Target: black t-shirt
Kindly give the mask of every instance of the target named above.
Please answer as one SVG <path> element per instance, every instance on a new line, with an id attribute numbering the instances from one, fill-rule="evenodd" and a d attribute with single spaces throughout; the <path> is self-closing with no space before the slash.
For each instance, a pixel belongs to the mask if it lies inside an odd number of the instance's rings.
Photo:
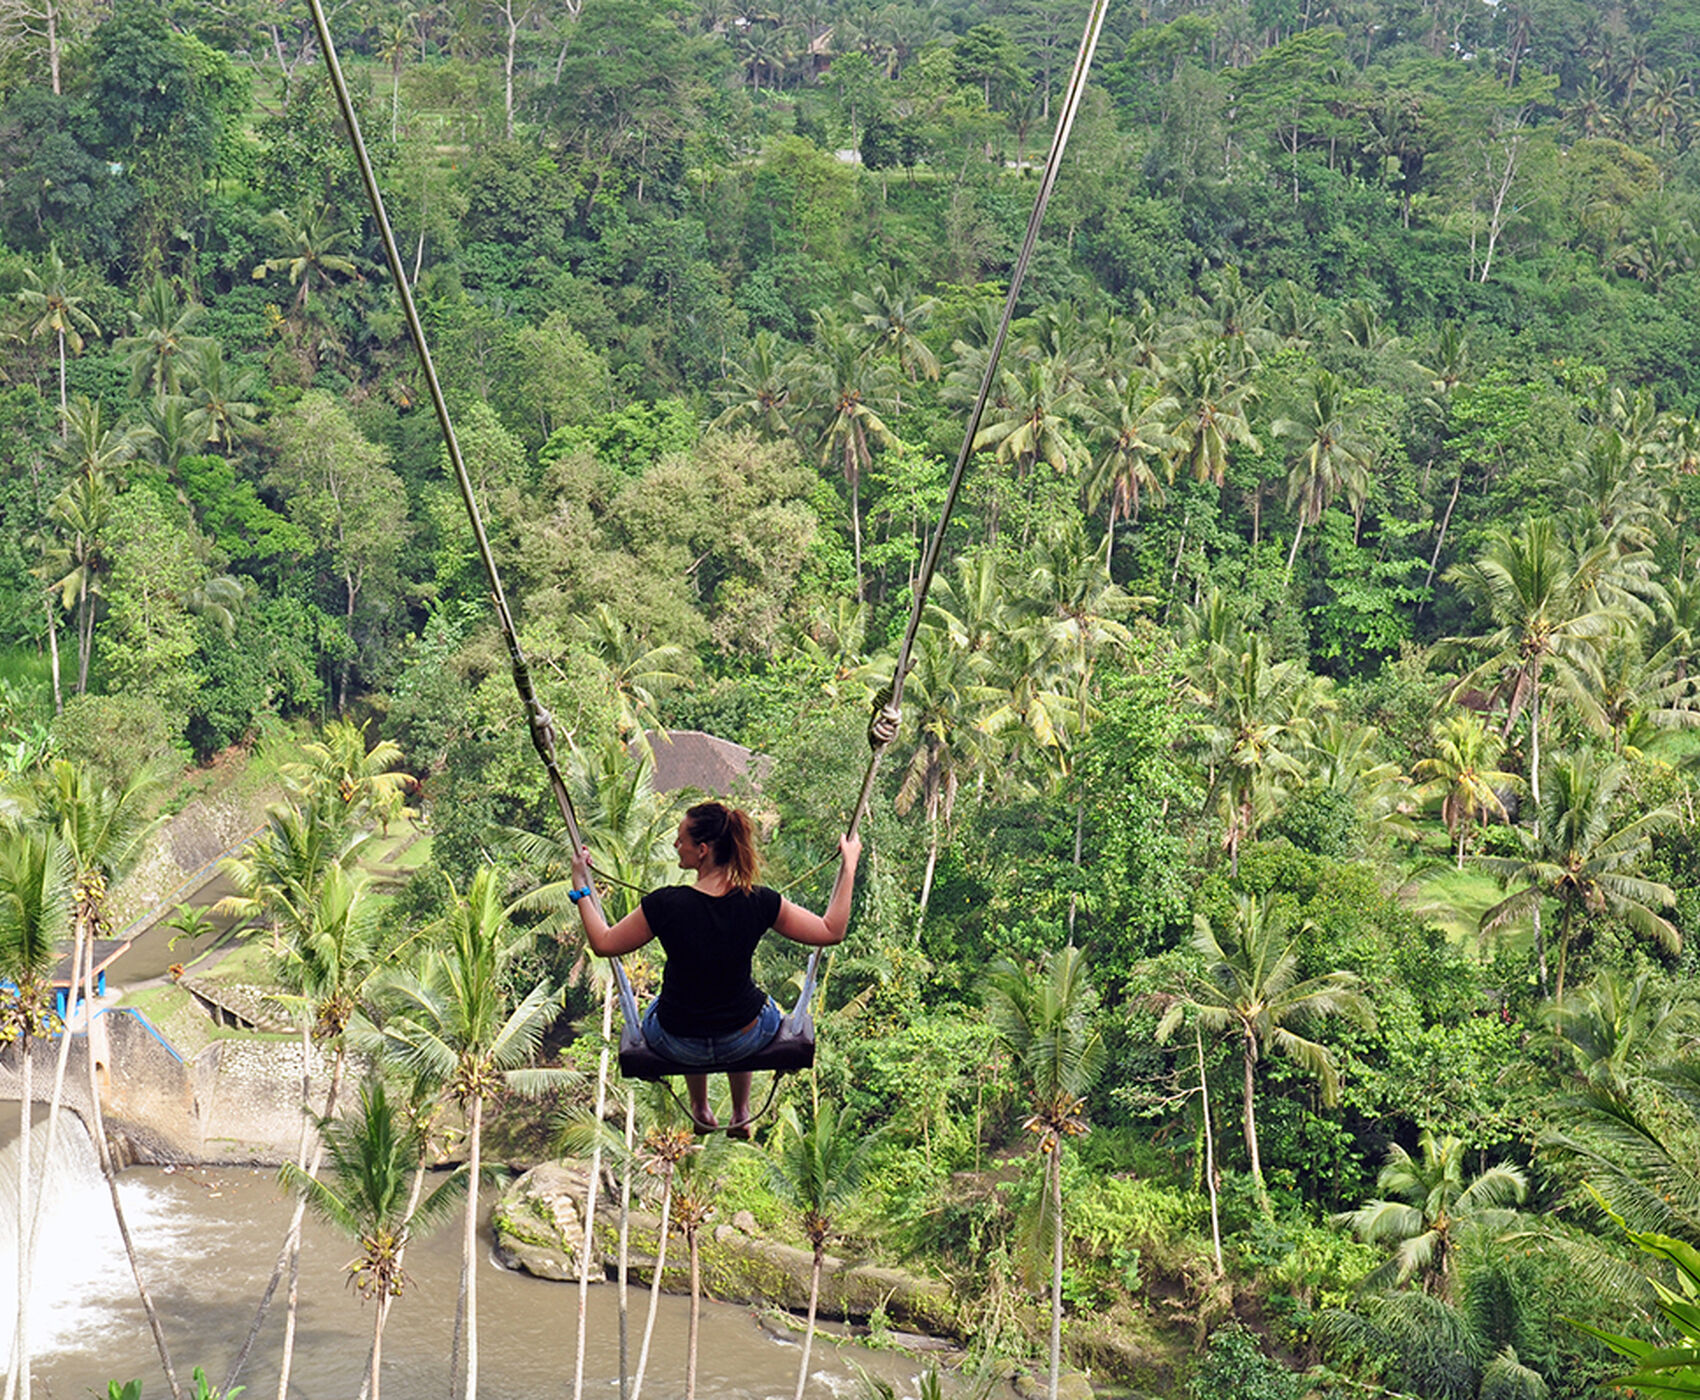
<path id="1" fill-rule="evenodd" d="M 742 1029 L 758 1015 L 767 998 L 751 976 L 751 957 L 764 932 L 775 924 L 781 905 L 781 896 L 773 889 L 757 885 L 747 892 L 734 890 L 718 896 L 704 894 L 692 886 L 669 886 L 646 893 L 641 902 L 646 921 L 667 954 L 657 1012 L 661 1025 L 671 1035 L 704 1038 Z"/>

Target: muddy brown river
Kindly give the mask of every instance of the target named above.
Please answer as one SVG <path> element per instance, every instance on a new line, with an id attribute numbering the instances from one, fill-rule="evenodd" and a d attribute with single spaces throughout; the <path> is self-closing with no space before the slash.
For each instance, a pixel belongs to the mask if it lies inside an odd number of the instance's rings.
<path id="1" fill-rule="evenodd" d="M 133 1168 L 123 1174 L 121 1189 L 146 1278 L 158 1304 L 185 1391 L 192 1368 L 201 1366 L 220 1384 L 249 1324 L 292 1208 L 271 1170 L 208 1168 Z M 66 1117 L 54 1159 L 41 1243 L 29 1288 L 35 1396 L 66 1400 L 105 1395 L 108 1381 L 142 1377 L 146 1400 L 168 1395 L 89 1142 L 75 1117 Z M 577 1288 L 505 1271 L 493 1262 L 485 1235 L 479 1266 L 480 1400 L 531 1400 L 572 1395 Z M 299 1332 L 290 1395 L 301 1400 L 353 1400 L 360 1388 L 371 1328 L 371 1310 L 343 1282 L 352 1244 L 309 1219 L 303 1257 Z M 406 1262 L 412 1286 L 393 1308 L 385 1331 L 383 1394 L 412 1400 L 450 1399 L 449 1354 L 459 1267 L 458 1231 L 448 1226 L 412 1246 Z M 800 1359 L 799 1346 L 768 1334 L 748 1308 L 709 1303 L 703 1309 L 697 1393 L 705 1400 L 790 1400 Z M 808 1394 L 813 1400 L 866 1394 L 854 1367 L 883 1379 L 901 1396 L 916 1396 L 922 1363 L 897 1353 L 816 1341 Z M 0 1106 L 0 1354 L 10 1364 L 16 1287 L 17 1106 Z M 618 1290 L 606 1283 L 590 1290 L 585 1394 L 596 1398 L 619 1396 Z M 675 1400 L 684 1393 L 688 1300 L 663 1296 L 643 1394 L 656 1400 Z M 244 1379 L 247 1400 L 276 1394 L 282 1329 L 281 1289 Z M 648 1293 L 632 1288 L 630 1354 L 635 1365 Z M 31 1136 L 38 1167 L 45 1127 L 39 1121 Z"/>

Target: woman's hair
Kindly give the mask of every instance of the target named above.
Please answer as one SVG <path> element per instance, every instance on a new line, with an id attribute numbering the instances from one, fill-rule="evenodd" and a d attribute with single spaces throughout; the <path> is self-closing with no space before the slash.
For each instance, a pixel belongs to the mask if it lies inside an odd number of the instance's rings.
<path id="1" fill-rule="evenodd" d="M 752 887 L 758 874 L 758 860 L 752 823 L 743 811 L 712 801 L 691 807 L 685 814 L 685 827 L 692 840 L 711 847 L 715 863 L 727 870 L 733 887 L 746 891 Z"/>

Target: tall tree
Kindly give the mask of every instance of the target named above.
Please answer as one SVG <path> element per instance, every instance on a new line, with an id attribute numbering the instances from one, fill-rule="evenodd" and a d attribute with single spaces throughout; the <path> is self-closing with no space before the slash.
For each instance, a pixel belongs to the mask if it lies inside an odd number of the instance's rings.
<path id="1" fill-rule="evenodd" d="M 1400 1285 L 1417 1276 L 1425 1289 L 1450 1302 L 1453 1298 L 1457 1271 L 1455 1259 L 1457 1240 L 1473 1228 L 1502 1233 L 1515 1220 L 1515 1209 L 1527 1196 L 1527 1179 L 1519 1168 L 1501 1165 L 1488 1167 L 1466 1183 L 1464 1173 L 1466 1149 L 1459 1137 L 1422 1132 L 1418 1159 L 1396 1143 L 1388 1147 L 1387 1160 L 1377 1177 L 1377 1190 L 1385 1194 L 1335 1218 L 1336 1223 L 1350 1226 L 1366 1243 L 1393 1245 L 1392 1257 L 1365 1282 L 1388 1276 Z"/>
<path id="2" fill-rule="evenodd" d="M 829 1100 L 820 1100 L 806 1128 L 793 1105 L 787 1105 L 782 1117 L 782 1135 L 775 1156 L 769 1160 L 769 1179 L 774 1190 L 800 1214 L 803 1233 L 812 1250 L 811 1284 L 804 1343 L 794 1400 L 801 1400 L 806 1386 L 826 1247 L 839 1226 L 838 1215 L 854 1198 L 865 1177 L 876 1135 L 864 1131 L 851 1114 L 839 1112 Z"/>
<path id="3" fill-rule="evenodd" d="M 20 1076 L 20 1129 L 16 1204 L 17 1303 L 12 1360 L 23 1400 L 31 1396 L 31 1360 L 29 1346 L 30 1245 L 34 1231 L 32 1200 L 42 1192 L 32 1173 L 33 1044 L 49 1035 L 57 1022 L 53 1011 L 50 979 L 70 925 L 70 862 L 54 832 L 0 827 L 0 975 L 6 987 L 0 994 L 0 1043 L 16 1045 Z"/>
<path id="4" fill-rule="evenodd" d="M 1294 444 L 1296 451 L 1288 478 L 1287 503 L 1296 515 L 1295 534 L 1286 564 L 1290 576 L 1305 527 L 1316 525 L 1335 498 L 1345 496 L 1355 516 L 1361 513 L 1369 488 L 1369 470 L 1374 450 L 1357 434 L 1344 380 L 1324 369 L 1314 374 L 1295 417 L 1276 419 L 1270 431 Z"/>
<path id="5" fill-rule="evenodd" d="M 137 309 L 129 314 L 134 334 L 119 339 L 112 348 L 125 357 L 131 370 L 131 392 L 139 397 L 151 389 L 158 404 L 180 391 L 184 359 L 191 351 L 208 343 L 202 338 L 191 335 L 191 328 L 203 313 L 203 308 L 191 301 L 183 302 L 163 275 L 156 274 L 139 299 Z"/>
<path id="6" fill-rule="evenodd" d="M 1159 1039 L 1166 1038 L 1190 1012 L 1207 1031 L 1230 1033 L 1241 1041 L 1243 1074 L 1243 1126 L 1253 1180 L 1266 1212 L 1270 1207 L 1259 1148 L 1255 1112 L 1256 1066 L 1265 1053 L 1282 1053 L 1319 1081 L 1324 1103 L 1334 1103 L 1338 1089 L 1338 1067 L 1329 1048 L 1294 1031 L 1293 1022 L 1338 1015 L 1363 1025 L 1373 1024 L 1373 1012 L 1354 973 L 1336 970 L 1311 979 L 1300 977 L 1298 939 L 1305 926 L 1295 929 L 1288 908 L 1277 899 L 1238 894 L 1232 927 L 1218 933 L 1206 915 L 1195 916 L 1194 946 L 1206 961 L 1207 977 L 1190 982 L 1158 1023 Z"/>
<path id="7" fill-rule="evenodd" d="M 1650 854 L 1653 834 L 1677 822 L 1677 813 L 1669 807 L 1654 808 L 1619 825 L 1630 769 L 1621 759 L 1601 760 L 1585 752 L 1551 761 L 1532 832 L 1523 831 L 1523 851 L 1517 856 L 1483 857 L 1482 863 L 1514 891 L 1482 914 L 1481 929 L 1488 933 L 1531 911 L 1542 899 L 1557 900 L 1560 919 L 1555 1004 L 1563 1006 L 1568 954 L 1581 920 L 1610 915 L 1674 955 L 1681 950 L 1682 937 L 1675 925 L 1654 910 L 1676 903 L 1673 889 L 1638 873 Z"/>
<path id="8" fill-rule="evenodd" d="M 401 1296 L 406 1279 L 401 1260 L 409 1241 L 426 1233 L 448 1216 L 467 1177 L 456 1171 L 421 1200 L 414 1195 L 414 1184 L 423 1150 L 415 1125 L 392 1103 L 381 1077 L 362 1084 L 356 1111 L 347 1117 L 321 1119 L 318 1125 L 336 1183 L 331 1184 L 305 1173 L 294 1163 L 285 1163 L 280 1174 L 283 1183 L 301 1196 L 321 1219 L 357 1243 L 360 1253 L 346 1266 L 350 1284 L 373 1307 L 373 1331 L 367 1383 L 370 1400 L 380 1400 L 382 1336 L 392 1302 Z"/>
<path id="9" fill-rule="evenodd" d="M 987 1006 L 993 1028 L 1021 1074 L 1029 1093 L 1030 1113 L 1024 1125 L 1034 1135 L 1045 1166 L 1045 1197 L 1051 1222 L 1052 1256 L 1049 1400 L 1057 1400 L 1060 1372 L 1064 1238 L 1061 1151 L 1064 1140 L 1086 1133 L 1085 1100 L 1103 1067 L 1105 1047 L 1095 1023 L 1098 996 L 1088 979 L 1085 954 L 1070 944 L 1036 966 L 1003 962 L 994 967 L 988 981 Z"/>
<path id="10" fill-rule="evenodd" d="M 488 866 L 479 869 L 464 896 L 451 887 L 450 908 L 439 929 L 440 944 L 428 951 L 419 970 L 401 972 L 390 985 L 397 1004 L 382 1026 L 382 1038 L 401 1064 L 444 1085 L 466 1114 L 468 1195 L 463 1228 L 462 1280 L 466 1304 L 465 1400 L 476 1400 L 478 1387 L 477 1278 L 477 1227 L 484 1108 L 502 1090 L 535 1094 L 577 1078 L 571 1070 L 532 1068 L 543 1033 L 558 1010 L 558 993 L 543 979 L 516 1001 L 509 990 L 516 960 L 530 948 L 531 936 L 510 927 L 502 904 L 500 872 Z"/>
<path id="11" fill-rule="evenodd" d="M 1497 770 L 1504 740 L 1491 732 L 1475 712 L 1460 709 L 1435 724 L 1432 729 L 1433 753 L 1416 763 L 1412 775 L 1422 784 L 1416 791 L 1425 801 L 1439 799 L 1442 819 L 1456 843 L 1456 867 L 1462 871 L 1471 828 L 1493 814 L 1508 820 L 1507 811 L 1497 792 L 1520 782 L 1516 775 Z"/>
<path id="12" fill-rule="evenodd" d="M 72 278 L 56 247 L 50 249 L 41 269 L 25 268 L 24 274 L 27 285 L 17 292 L 17 302 L 28 323 L 27 334 L 32 341 L 50 333 L 55 338 L 58 360 L 59 403 L 62 414 L 67 410 L 66 353 L 81 354 L 85 335 L 100 335 L 100 328 L 83 308 L 86 299 L 73 289 Z"/>

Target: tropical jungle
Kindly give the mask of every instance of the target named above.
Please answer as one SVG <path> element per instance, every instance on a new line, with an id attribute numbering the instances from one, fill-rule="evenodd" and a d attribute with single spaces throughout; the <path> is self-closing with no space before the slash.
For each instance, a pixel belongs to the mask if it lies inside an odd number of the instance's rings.
<path id="1" fill-rule="evenodd" d="M 1694 1394 L 1700 1367 L 1700 1005 L 1692 940 L 1700 921 L 1700 562 L 1689 558 L 1700 485 L 1700 4 L 1695 0 L 1144 0 L 1111 7 L 976 434 L 964 443 L 1091 6 L 1083 0 L 675 0 L 335 0 L 328 19 L 512 612 L 611 911 L 677 877 L 671 841 L 690 793 L 656 785 L 668 736 L 701 730 L 757 755 L 735 798 L 760 820 L 768 883 L 821 908 L 957 455 L 968 454 L 861 833 L 867 845 L 849 938 L 823 965 L 814 1070 L 781 1080 L 753 1143 L 700 1146 L 609 1068 L 611 992 L 568 900 L 571 846 L 532 741 L 474 536 L 307 7 L 292 0 L 0 0 L 0 950 L 7 1036 L 54 1065 L 51 967 L 104 936 L 127 871 L 187 794 L 241 773 L 270 804 L 261 830 L 226 861 L 245 963 L 336 1068 L 316 1155 L 284 1169 L 302 1204 L 359 1242 L 349 1306 L 373 1321 L 372 1383 L 409 1236 L 464 1214 L 469 1268 L 482 1177 L 563 1154 L 643 1158 L 640 1186 L 686 1240 L 743 1210 L 795 1245 L 943 1279 L 961 1302 L 965 1372 L 1023 1365 L 1053 1398 L 1070 1376 L 1197 1400 L 1393 1394 L 1435 1400 L 1578 1398 L 1634 1374 L 1642 1394 Z M 407 867 L 379 882 L 358 853 L 396 828 L 418 833 Z M 758 978 L 794 991 L 801 961 L 764 943 Z M 464 1394 L 475 1396 L 476 1301 L 469 1288 Z"/>

